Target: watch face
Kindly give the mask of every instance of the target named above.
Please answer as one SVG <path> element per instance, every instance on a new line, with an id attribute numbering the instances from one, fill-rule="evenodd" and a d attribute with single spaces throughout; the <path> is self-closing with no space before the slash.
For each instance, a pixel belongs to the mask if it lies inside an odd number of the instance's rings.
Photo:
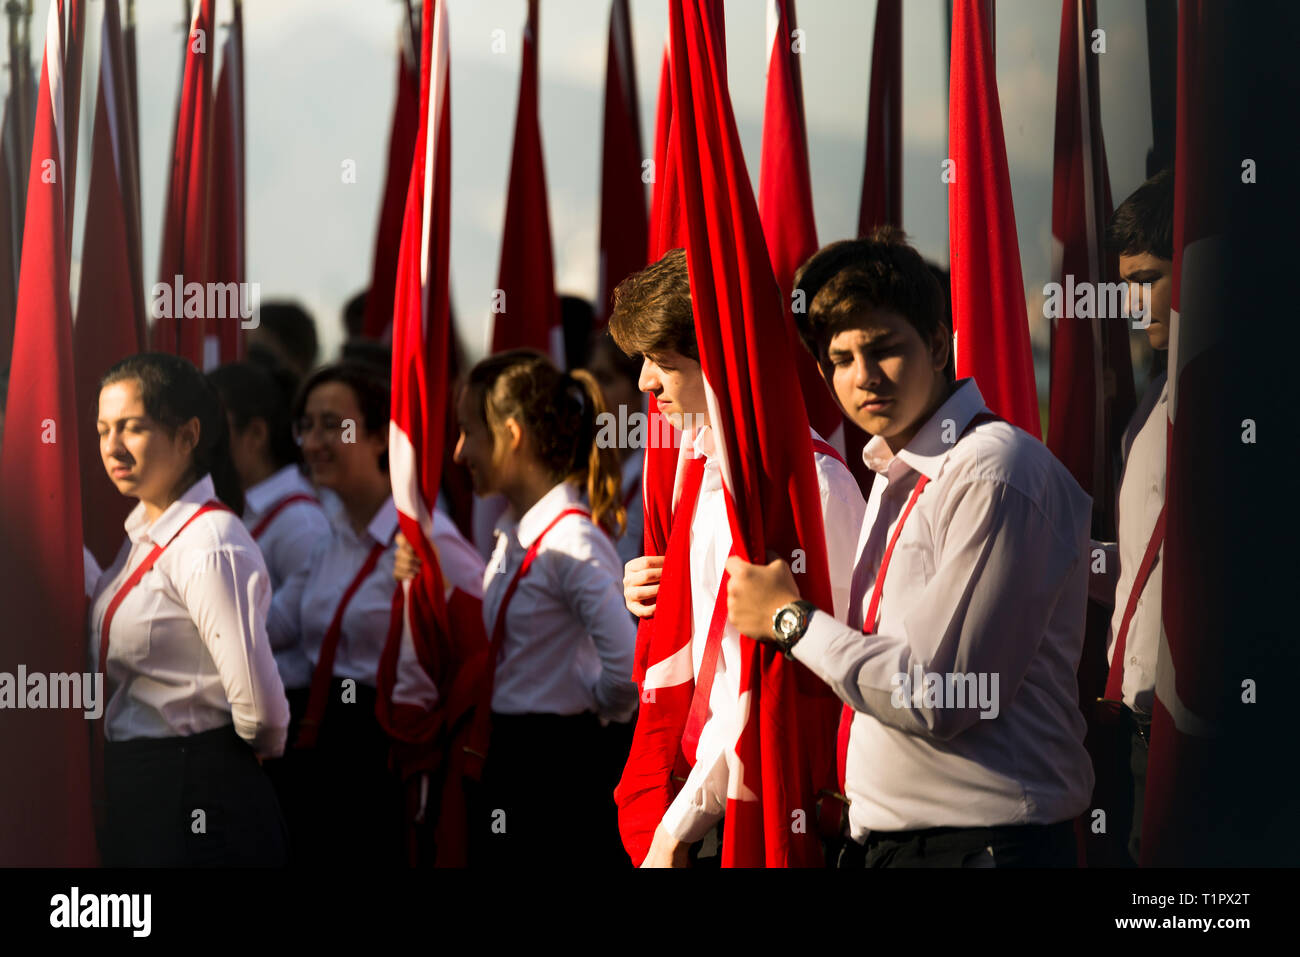
<path id="1" fill-rule="evenodd" d="M 780 633 L 782 637 L 788 639 L 793 634 L 797 627 L 797 615 L 793 609 L 786 608 L 781 611 L 777 624 L 777 629 Z"/>

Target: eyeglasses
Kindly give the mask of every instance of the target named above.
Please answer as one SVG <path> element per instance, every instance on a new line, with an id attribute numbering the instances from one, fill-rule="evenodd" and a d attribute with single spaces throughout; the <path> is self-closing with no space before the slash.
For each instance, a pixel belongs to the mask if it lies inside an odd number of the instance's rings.
<path id="1" fill-rule="evenodd" d="M 332 415 L 325 415 L 318 421 L 310 416 L 304 416 L 293 422 L 293 436 L 298 445 L 302 445 L 307 437 L 319 428 L 323 433 L 323 440 L 328 443 L 339 443 L 344 427 L 344 420 Z"/>

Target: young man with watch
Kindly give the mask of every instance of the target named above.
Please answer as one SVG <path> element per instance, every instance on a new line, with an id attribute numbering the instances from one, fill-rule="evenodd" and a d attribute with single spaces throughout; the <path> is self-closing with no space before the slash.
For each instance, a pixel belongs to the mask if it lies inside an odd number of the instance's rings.
<path id="1" fill-rule="evenodd" d="M 639 388 L 655 396 L 661 412 L 686 433 L 684 443 L 704 458 L 703 476 L 692 512 L 679 518 L 690 522 L 691 659 L 696 681 L 700 679 L 705 644 L 732 541 L 719 461 L 706 400 L 706 387 L 698 357 L 685 252 L 678 248 L 617 287 L 608 329 L 616 344 L 627 354 L 644 357 Z M 716 674 L 709 695 L 707 716 L 699 732 L 694 764 L 659 825 L 642 867 L 685 866 L 690 847 L 702 842 L 699 857 L 711 856 L 718 844 L 713 838 L 726 806 L 729 774 L 740 729 L 740 633 L 728 626 L 722 634 Z M 820 491 L 833 602 L 841 615 L 847 609 L 854 551 L 865 504 L 856 482 L 839 455 L 814 433 L 814 458 Z M 626 564 L 624 584 L 627 608 L 640 618 L 653 614 L 665 557 L 643 556 Z M 773 387 L 799 390 L 792 372 L 790 381 Z"/>
<path id="2" fill-rule="evenodd" d="M 943 321 L 941 290 L 919 255 L 894 230 L 880 230 L 870 239 L 834 243 L 818 252 L 801 268 L 794 285 L 805 292 L 808 312 L 796 316 L 801 337 L 815 357 L 846 414 L 871 435 L 863 459 L 876 473 L 863 525 L 847 617 L 802 605 L 788 566 L 779 560 L 765 566 L 729 559 L 728 618 L 742 633 L 775 642 L 825 681 L 851 709 L 841 730 L 840 755 L 852 840 L 840 860 L 843 866 L 1074 866 L 1076 855 L 1072 820 L 1085 809 L 1094 782 L 1076 690 L 1087 591 L 1090 499 L 1041 442 L 988 413 L 974 380 L 952 381 L 951 333 Z"/>

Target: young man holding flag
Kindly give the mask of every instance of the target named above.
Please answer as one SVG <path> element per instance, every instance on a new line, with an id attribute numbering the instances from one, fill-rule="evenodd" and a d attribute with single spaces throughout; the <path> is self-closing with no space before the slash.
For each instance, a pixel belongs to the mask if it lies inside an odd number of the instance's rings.
<path id="1" fill-rule="evenodd" d="M 1106 545 L 1109 569 L 1118 566 L 1118 578 L 1094 575 L 1094 593 L 1099 583 L 1104 593 L 1096 597 L 1114 605 L 1108 647 L 1110 667 L 1105 696 L 1111 707 L 1118 707 L 1129 734 L 1129 774 L 1119 812 L 1120 826 L 1127 828 L 1128 852 L 1135 866 L 1138 860 L 1149 738 L 1155 692 L 1161 624 L 1168 404 L 1168 378 L 1163 372 L 1151 382 L 1124 435 L 1125 461 L 1118 494 L 1118 543 Z M 1107 232 L 1107 244 L 1119 257 L 1120 275 L 1129 287 L 1129 313 L 1147 320 L 1146 334 L 1154 351 L 1169 349 L 1173 261 L 1174 176 L 1166 169 L 1144 183 L 1116 209 Z"/>
<path id="2" fill-rule="evenodd" d="M 806 294 L 807 313 L 796 315 L 800 333 L 848 416 L 872 436 L 862 455 L 876 473 L 862 530 L 847 617 L 808 607 L 785 561 L 759 565 L 729 559 L 728 618 L 740 632 L 775 644 L 817 674 L 847 705 L 838 748 L 853 840 L 840 862 L 878 866 L 1069 866 L 1075 863 L 1073 820 L 1087 805 L 1093 783 L 1076 686 L 1087 590 L 1090 499 L 1039 441 L 989 413 L 973 379 L 951 379 L 951 332 L 944 323 L 942 291 L 917 252 L 888 228 L 868 239 L 833 243 L 803 265 L 794 284 Z"/>
<path id="3" fill-rule="evenodd" d="M 613 339 L 626 353 L 644 357 L 639 387 L 656 398 L 659 410 L 684 433 L 675 517 L 689 525 L 689 553 L 670 551 L 668 558 L 686 556 L 689 566 L 690 617 L 689 664 L 694 673 L 695 695 L 680 747 L 690 768 L 656 830 L 644 866 L 684 866 L 691 846 L 704 840 L 723 819 L 741 722 L 740 631 L 724 625 L 721 588 L 725 584 L 724 565 L 733 545 L 722 475 L 722 463 L 706 399 L 706 384 L 699 358 L 685 251 L 677 249 L 618 286 L 609 326 Z M 856 482 L 837 453 L 813 431 L 814 460 L 820 496 L 833 604 L 841 615 L 847 607 L 855 544 L 865 505 Z M 653 614 L 667 557 L 647 555 L 627 563 L 624 583 L 627 608 L 640 618 Z M 709 637 L 721 630 L 718 652 L 707 665 Z M 788 385 L 797 402 L 799 382 L 792 372 Z M 703 853 L 710 857 L 713 842 L 707 840 Z"/>

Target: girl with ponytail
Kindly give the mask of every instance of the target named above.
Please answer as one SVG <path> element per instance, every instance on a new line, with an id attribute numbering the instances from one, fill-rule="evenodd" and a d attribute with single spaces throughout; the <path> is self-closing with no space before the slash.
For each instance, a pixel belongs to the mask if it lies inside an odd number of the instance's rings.
<path id="1" fill-rule="evenodd" d="M 128 536 L 112 565 L 99 578 L 92 599 L 89 634 L 94 669 L 104 672 L 108 699 L 103 718 L 102 859 L 107 866 L 279 865 L 285 862 L 285 834 L 276 799 L 259 761 L 283 752 L 290 714 L 265 627 L 272 592 L 261 553 L 239 519 L 244 499 L 230 458 L 225 409 L 196 366 L 176 356 L 150 353 L 130 357 L 112 366 L 100 384 L 97 425 L 104 468 L 120 493 L 139 500 L 124 524 Z M 204 812 L 203 827 L 195 827 L 197 810 Z"/>
<path id="2" fill-rule="evenodd" d="M 492 644 L 487 685 L 467 751 L 484 756 L 478 798 L 471 806 L 471 861 L 476 864 L 537 866 L 545 861 L 607 863 L 611 835 L 616 834 L 615 813 L 601 758 L 603 722 L 629 720 L 638 701 L 631 675 L 636 630 L 622 603 L 622 567 L 611 537 L 620 533 L 625 522 L 616 451 L 597 444 L 597 418 L 605 409 L 600 390 L 588 372 L 562 373 L 538 352 L 514 350 L 486 358 L 471 370 L 458 402 L 459 437 L 454 460 L 468 468 L 477 496 L 501 493 L 510 504 L 484 577 L 483 621 Z M 396 574 L 406 578 L 417 569 L 410 547 L 401 546 Z"/>

